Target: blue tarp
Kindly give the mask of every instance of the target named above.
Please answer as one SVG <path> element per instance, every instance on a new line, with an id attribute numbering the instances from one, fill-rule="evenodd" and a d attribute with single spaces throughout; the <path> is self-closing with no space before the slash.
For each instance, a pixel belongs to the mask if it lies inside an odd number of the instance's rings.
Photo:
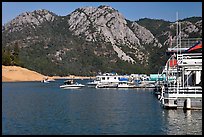
<path id="1" fill-rule="evenodd" d="M 119 81 L 128 81 L 128 78 L 119 78 Z"/>

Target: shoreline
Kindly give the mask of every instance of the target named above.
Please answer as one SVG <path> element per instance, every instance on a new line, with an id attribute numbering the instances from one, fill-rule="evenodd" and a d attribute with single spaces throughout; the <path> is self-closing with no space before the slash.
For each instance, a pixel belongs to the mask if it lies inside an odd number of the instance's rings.
<path id="1" fill-rule="evenodd" d="M 95 78 L 96 77 L 87 77 L 79 76 L 71 77 L 67 76 L 63 77 L 54 76 L 54 79 L 51 75 L 51 77 L 48 76 L 49 81 L 51 79 L 55 80 L 70 79 L 74 79 L 74 80 L 78 79 L 82 80 L 86 80 L 90 79 L 91 80 Z M 8 80 L 3 79 L 5 80 L 2 79 L 2 82 L 40 82 L 44 79 L 40 80 L 13 80 L 7 79 Z"/>
<path id="2" fill-rule="evenodd" d="M 76 78 L 70 77 L 58 77 L 53 79 L 56 80 L 60 80 L 67 79 L 71 79 L 78 80 L 76 79 L 85 80 L 89 80 L 90 79 L 91 80 L 95 78 L 96 77 L 83 77 L 79 76 L 81 77 L 74 77 Z M 1 81 L 5 83 L 8 82 L 13 82 L 11 83 L 16 82 L 40 82 L 43 80 L 3 80 Z M 50 77 L 47 78 L 50 79 Z"/>
<path id="3" fill-rule="evenodd" d="M 36 81 L 40 82 L 44 79 L 46 78 L 51 79 L 55 79 L 53 80 L 60 79 L 82 79 L 80 80 L 87 79 L 93 79 L 96 77 L 90 76 L 91 77 L 85 76 L 78 76 L 72 75 L 66 76 L 60 77 L 62 76 L 46 76 L 34 71 L 26 69 L 27 68 L 23 68 L 18 66 L 6 66 L 2 65 L 2 82 L 31 82 Z"/>

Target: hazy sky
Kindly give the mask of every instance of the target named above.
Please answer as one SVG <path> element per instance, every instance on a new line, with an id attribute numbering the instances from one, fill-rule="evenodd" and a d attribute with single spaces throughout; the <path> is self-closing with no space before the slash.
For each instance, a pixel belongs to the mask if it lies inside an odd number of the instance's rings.
<path id="1" fill-rule="evenodd" d="M 97 6 L 103 5 L 107 5 L 112 7 L 120 12 L 127 19 L 134 21 L 142 18 L 163 19 L 167 21 L 172 21 L 173 23 L 176 19 L 176 12 L 180 13 L 179 14 L 179 19 L 182 19 L 187 17 L 198 16 L 202 16 L 202 2 L 2 2 L 2 24 L 4 24 L 11 20 L 20 14 L 24 12 L 31 12 L 35 10 L 42 9 L 46 9 L 58 15 L 67 15 L 69 14 L 77 8 L 88 6 L 99 7 Z"/>

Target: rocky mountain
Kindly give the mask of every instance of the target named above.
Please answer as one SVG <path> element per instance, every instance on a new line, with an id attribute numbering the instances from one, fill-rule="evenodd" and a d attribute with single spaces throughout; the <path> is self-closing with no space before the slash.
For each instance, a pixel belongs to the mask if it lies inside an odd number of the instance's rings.
<path id="1" fill-rule="evenodd" d="M 165 46 L 165 45 L 168 46 L 169 44 L 169 36 L 172 36 L 172 39 L 176 40 L 176 34 L 177 22 L 172 22 L 161 20 L 149 19 L 145 18 L 140 20 L 136 22 L 150 30 L 159 41 Z M 181 35 L 182 39 L 189 38 L 202 38 L 202 18 L 200 17 L 190 17 L 192 18 L 187 18 L 182 20 L 178 20 L 181 25 Z"/>
<path id="2" fill-rule="evenodd" d="M 152 33 L 143 27 L 139 25 L 135 22 L 131 22 L 130 26 L 128 26 L 128 24 L 124 17 L 116 10 L 108 6 L 99 6 L 98 8 L 90 7 L 80 8 L 76 10 L 70 14 L 70 17 L 68 22 L 70 26 L 69 29 L 76 35 L 83 35 L 87 41 L 98 41 L 109 42 L 113 45 L 113 49 L 118 55 L 118 57 L 125 61 L 132 62 L 130 63 L 135 63 L 139 62 L 145 65 L 148 63 L 148 57 L 144 51 L 145 49 L 142 44 L 154 44 L 154 46 L 162 47 L 160 46 L 162 46 L 158 41 L 152 34 Z M 122 48 L 129 48 L 126 51 Z M 132 52 L 130 53 L 127 52 L 131 50 Z M 138 61 L 134 60 L 137 59 Z"/>
<path id="3" fill-rule="evenodd" d="M 98 7 L 83 7 L 77 9 L 67 16 L 59 16 L 47 10 L 37 10 L 20 14 L 19 16 L 2 26 L 2 51 L 11 50 L 15 47 L 19 47 L 19 58 L 23 66 L 47 75 L 66 75 L 70 74 L 81 75 L 94 75 L 98 72 L 115 71 L 119 73 L 156 73 L 159 67 L 165 63 L 166 57 L 164 56 L 164 52 L 167 47 L 169 34 L 170 33 L 174 34 L 175 30 L 175 22 L 171 22 L 148 19 L 142 19 L 138 21 L 132 21 L 128 20 L 117 10 L 109 6 L 102 5 Z M 202 36 L 202 19 L 196 20 L 182 20 L 184 37 Z"/>

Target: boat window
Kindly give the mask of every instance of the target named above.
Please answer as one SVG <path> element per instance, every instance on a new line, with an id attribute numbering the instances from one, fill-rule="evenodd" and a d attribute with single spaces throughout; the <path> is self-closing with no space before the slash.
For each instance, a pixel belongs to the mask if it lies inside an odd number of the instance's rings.
<path id="1" fill-rule="evenodd" d="M 102 80 L 105 80 L 105 77 L 102 77 Z"/>
<path id="2" fill-rule="evenodd" d="M 116 77 L 113 78 L 116 79 Z"/>
<path id="3" fill-rule="evenodd" d="M 166 98 L 164 101 L 165 104 L 168 104 L 169 102 L 168 98 L 167 100 Z"/>
<path id="4" fill-rule="evenodd" d="M 100 77 L 97 77 L 96 80 L 99 81 L 100 81 Z"/>
<path id="5" fill-rule="evenodd" d="M 106 78 L 109 80 L 109 77 Z"/>
<path id="6" fill-rule="evenodd" d="M 177 104 L 177 100 L 174 100 L 174 104 L 178 105 Z"/>

